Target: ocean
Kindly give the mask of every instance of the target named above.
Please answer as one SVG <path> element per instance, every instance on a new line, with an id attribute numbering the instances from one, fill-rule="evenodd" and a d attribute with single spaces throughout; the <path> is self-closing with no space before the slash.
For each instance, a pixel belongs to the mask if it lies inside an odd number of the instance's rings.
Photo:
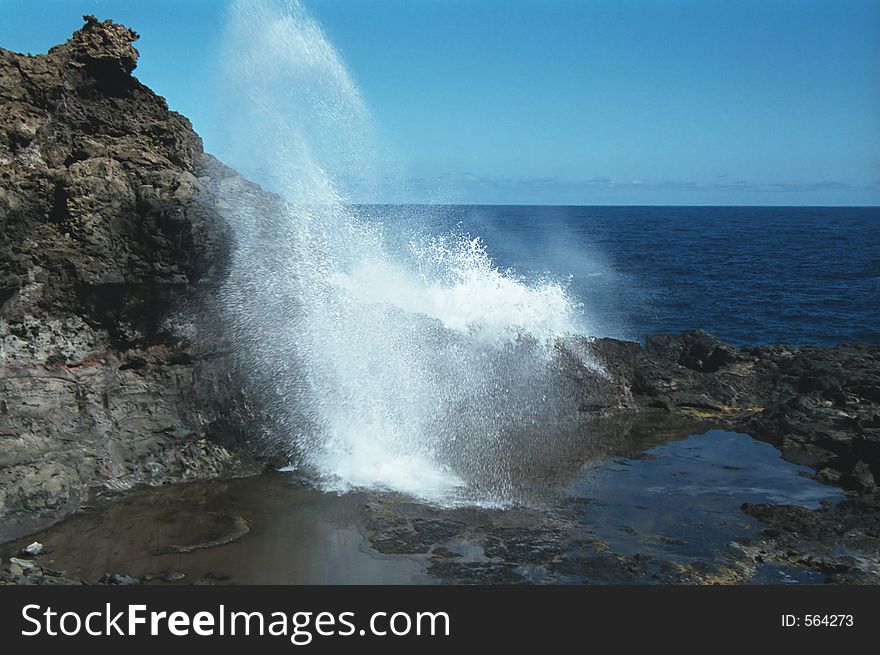
<path id="1" fill-rule="evenodd" d="M 880 251 L 877 209 L 666 208 L 662 207 L 352 206 L 345 181 L 354 166 L 369 180 L 376 151 L 371 115 L 338 54 L 305 14 L 289 15 L 258 3 L 233 10 L 223 64 L 224 102 L 231 120 L 223 130 L 232 145 L 244 145 L 249 157 L 228 159 L 240 171 L 271 170 L 272 187 L 288 204 L 268 210 L 234 185 L 222 187 L 218 204 L 234 233 L 235 246 L 217 303 L 236 360 L 272 421 L 263 434 L 324 491 L 391 490 L 434 504 L 502 505 L 520 499 L 517 464 L 533 465 L 541 455 L 542 436 L 565 433 L 558 423 L 571 415 L 572 404 L 560 388 L 556 345 L 577 334 L 643 340 L 647 334 L 703 328 L 735 344 L 829 344 L 845 341 L 880 341 L 877 298 Z M 553 465 L 565 466 L 572 458 L 554 454 Z"/>
<path id="2" fill-rule="evenodd" d="M 433 234 L 454 231 L 482 239 L 495 265 L 531 281 L 548 278 L 564 283 L 581 308 L 584 331 L 596 336 L 611 336 L 642 341 L 647 334 L 703 329 L 739 346 L 768 344 L 823 345 L 859 341 L 880 344 L 880 207 L 674 207 L 620 206 L 360 206 L 359 214 L 384 227 L 386 238 L 393 241 L 398 233 L 410 238 L 414 228 Z"/>

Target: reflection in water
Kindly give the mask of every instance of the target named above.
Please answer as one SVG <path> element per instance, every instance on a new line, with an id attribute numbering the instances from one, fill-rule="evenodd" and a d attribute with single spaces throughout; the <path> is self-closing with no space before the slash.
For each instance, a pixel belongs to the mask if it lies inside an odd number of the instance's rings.
<path id="1" fill-rule="evenodd" d="M 392 584 L 427 583 L 450 579 L 437 571 L 489 571 L 535 582 L 577 582 L 584 576 L 553 566 L 573 548 L 591 544 L 597 554 L 644 555 L 668 562 L 714 561 L 729 542 L 756 534 L 762 524 L 740 512 L 742 502 L 789 503 L 815 508 L 822 500 L 840 501 L 842 492 L 804 477 L 810 470 L 784 461 L 775 448 L 744 435 L 715 430 L 683 439 L 681 430 L 692 426 L 654 421 L 648 425 L 622 422 L 603 426 L 612 445 L 601 458 L 590 458 L 566 439 L 567 466 L 560 466 L 559 452 L 545 462 L 537 458 L 519 477 L 527 503 L 506 509 L 478 507 L 430 507 L 397 494 L 329 494 L 310 488 L 308 481 L 279 473 L 226 482 L 203 482 L 146 490 L 109 502 L 104 502 L 40 534 L 0 548 L 4 559 L 33 538 L 47 546 L 40 565 L 66 570 L 68 576 L 93 581 L 108 573 L 120 572 L 158 582 L 166 579 L 241 584 Z M 751 582 L 820 582 L 822 575 L 799 569 L 763 567 Z M 439 566 L 438 553 L 456 553 Z"/>
<path id="2" fill-rule="evenodd" d="M 325 494 L 292 482 L 289 475 L 269 474 L 225 483 L 201 482 L 141 491 L 71 518 L 36 537 L 47 547 L 46 564 L 66 571 L 67 576 L 95 581 L 105 573 L 124 572 L 135 577 L 154 576 L 157 582 L 184 572 L 183 584 L 201 580 L 239 584 L 380 584 L 430 583 L 419 562 L 409 558 L 386 558 L 367 550 L 361 527 L 365 522 L 364 497 L 357 494 L 341 496 Z M 168 552 L 189 546 L 222 542 L 229 533 L 230 517 L 244 518 L 250 532 L 231 543 L 184 553 Z"/>
<path id="3" fill-rule="evenodd" d="M 841 501 L 844 497 L 839 489 L 820 484 L 804 476 L 813 474 L 811 469 L 784 461 L 776 448 L 743 434 L 714 430 L 701 435 L 646 450 L 642 459 L 616 458 L 608 461 L 569 487 L 571 493 L 591 500 L 587 514 L 590 529 L 621 554 L 647 553 L 670 558 L 706 557 L 725 545 L 736 535 L 748 534 L 762 525 L 739 510 L 743 502 L 789 504 L 818 509 L 822 500 Z"/>

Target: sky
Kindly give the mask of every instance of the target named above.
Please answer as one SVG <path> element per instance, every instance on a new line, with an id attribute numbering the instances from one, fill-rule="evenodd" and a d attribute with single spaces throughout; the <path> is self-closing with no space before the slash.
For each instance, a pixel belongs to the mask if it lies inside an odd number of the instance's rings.
<path id="1" fill-rule="evenodd" d="M 379 144 L 394 163 L 372 200 L 395 202 L 450 202 L 491 204 L 756 205 L 880 205 L 880 1 L 770 0 L 755 1 L 637 0 L 302 0 L 345 62 L 369 111 Z M 66 39 L 87 12 L 128 24 L 140 34 L 137 76 L 193 122 L 209 152 L 224 153 L 224 135 L 210 117 L 216 95 L 211 86 L 222 44 L 225 8 L 221 0 L 0 0 L 0 47 L 37 54 Z"/>

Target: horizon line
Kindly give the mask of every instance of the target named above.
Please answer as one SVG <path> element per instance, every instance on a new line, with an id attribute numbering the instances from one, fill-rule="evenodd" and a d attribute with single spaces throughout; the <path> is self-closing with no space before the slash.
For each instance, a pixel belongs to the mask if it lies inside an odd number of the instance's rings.
<path id="1" fill-rule="evenodd" d="M 752 208 L 787 209 L 880 209 L 880 205 L 839 205 L 835 204 L 785 205 L 750 204 L 681 204 L 659 203 L 632 203 L 579 204 L 563 203 L 523 203 L 519 202 L 503 203 L 488 203 L 480 202 L 470 203 L 454 202 L 450 203 L 434 202 L 346 202 L 342 204 L 353 206 L 422 206 L 445 207 L 603 207 L 658 207 L 681 208 Z"/>

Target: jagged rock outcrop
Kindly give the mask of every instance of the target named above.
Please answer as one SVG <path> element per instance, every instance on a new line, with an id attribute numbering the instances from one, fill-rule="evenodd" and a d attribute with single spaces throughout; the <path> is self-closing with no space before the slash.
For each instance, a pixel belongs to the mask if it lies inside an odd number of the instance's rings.
<path id="1" fill-rule="evenodd" d="M 190 317 L 206 313 L 180 311 L 217 287 L 227 262 L 231 235 L 218 210 L 219 189 L 249 184 L 205 153 L 188 119 L 168 109 L 166 102 L 131 75 L 137 61 L 136 34 L 124 26 L 86 16 L 86 24 L 65 43 L 34 57 L 0 49 L 0 526 L 0 539 L 78 506 L 91 490 L 235 473 L 249 467 L 234 446 L 250 413 L 219 331 L 192 324 Z"/>
<path id="2" fill-rule="evenodd" d="M 629 397 L 618 392 L 615 408 L 636 411 L 655 408 L 746 432 L 776 445 L 789 460 L 816 468 L 820 480 L 837 484 L 860 494 L 877 494 L 880 477 L 880 346 L 865 344 L 843 344 L 831 348 L 770 346 L 736 349 L 701 330 L 679 335 L 648 336 L 645 347 L 603 338 L 587 344 L 596 359 L 611 372 L 617 388 L 630 392 Z"/>

